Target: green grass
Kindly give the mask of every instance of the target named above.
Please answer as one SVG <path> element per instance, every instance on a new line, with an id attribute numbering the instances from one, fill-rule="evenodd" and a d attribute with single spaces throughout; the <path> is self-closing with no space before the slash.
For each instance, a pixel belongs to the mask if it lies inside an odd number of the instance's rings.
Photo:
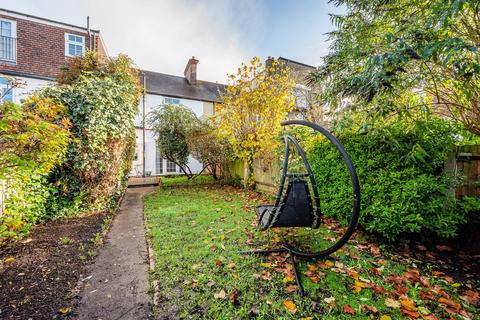
<path id="1" fill-rule="evenodd" d="M 326 261 L 300 261 L 300 268 L 303 275 L 310 267 L 312 274 L 301 277 L 308 295 L 305 299 L 288 289 L 294 289 L 288 261 L 284 255 L 264 257 L 241 255 L 238 251 L 273 246 L 280 240 L 277 232 L 259 232 L 252 224 L 254 218 L 253 207 L 265 201 L 255 194 L 241 191 L 232 187 L 198 186 L 187 188 L 162 189 L 146 198 L 145 207 L 154 249 L 156 267 L 154 276 L 159 280 L 160 298 L 158 312 L 160 317 L 204 319 L 244 319 L 254 315 L 259 319 L 377 319 L 381 316 L 389 316 L 393 319 L 403 319 L 400 309 L 386 306 L 385 301 L 387 297 L 399 300 L 393 283 L 387 280 L 389 275 L 403 275 L 404 271 L 415 266 L 415 261 L 388 254 L 382 247 L 382 258 L 376 256 L 375 247 L 359 235 L 334 256 L 342 259 L 335 265 L 331 261 L 326 264 L 319 264 Z M 405 294 L 424 312 L 431 312 L 439 318 L 448 318 L 444 308 L 435 301 L 423 301 L 420 297 L 421 292 L 429 291 L 436 286 L 446 291 L 456 302 L 461 303 L 461 308 L 472 314 L 475 309 L 458 298 L 465 291 L 467 283 L 452 284 L 439 277 L 432 277 L 430 267 L 420 273 L 430 281 L 429 288 L 424 288 L 411 280 L 401 284 L 409 291 Z M 299 232 L 298 241 L 306 243 L 306 234 L 315 232 L 314 249 L 326 245 L 339 227 L 332 223 L 315 231 L 304 229 Z M 351 271 L 358 272 L 360 282 L 370 286 L 374 283 L 385 288 L 389 295 L 378 294 L 370 287 L 357 292 L 352 291 L 355 281 Z M 294 314 L 285 307 L 285 300 L 291 300 L 297 309 Z M 346 303 L 355 310 L 355 315 L 345 314 L 342 309 Z M 373 315 L 366 311 L 362 305 L 374 306 L 379 312 Z M 316 284 L 309 279 L 317 275 L 321 280 Z M 379 268 L 381 275 L 373 273 L 371 268 Z M 328 297 L 335 297 L 335 302 L 327 304 Z M 290 230 L 286 237 L 294 238 Z M 222 289 L 226 297 L 222 300 Z"/>
<path id="2" fill-rule="evenodd" d="M 212 184 L 216 183 L 212 176 L 208 175 L 201 175 L 193 179 L 188 180 L 187 176 L 181 175 L 177 175 L 179 176 L 170 176 L 172 177 L 166 176 L 161 178 L 161 184 L 166 187 L 175 186 L 188 186 L 208 184 Z"/>

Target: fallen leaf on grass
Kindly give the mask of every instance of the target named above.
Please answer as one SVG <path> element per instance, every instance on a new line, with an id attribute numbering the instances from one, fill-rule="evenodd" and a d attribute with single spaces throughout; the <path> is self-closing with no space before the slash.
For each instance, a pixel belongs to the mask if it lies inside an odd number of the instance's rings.
<path id="1" fill-rule="evenodd" d="M 198 285 L 198 280 L 196 279 L 192 279 L 191 285 L 192 289 L 195 289 Z"/>
<path id="2" fill-rule="evenodd" d="M 298 287 L 295 285 L 288 285 L 286 289 L 287 293 L 292 293 L 296 291 L 297 291 Z"/>
<path id="3" fill-rule="evenodd" d="M 289 276 L 285 276 L 282 281 L 284 283 L 291 283 L 295 281 L 295 280 L 293 277 Z"/>
<path id="4" fill-rule="evenodd" d="M 355 281 L 354 285 L 352 289 L 355 293 L 358 293 L 363 289 L 368 287 L 368 284 L 360 281 Z"/>
<path id="5" fill-rule="evenodd" d="M 233 304 L 237 304 L 238 302 L 238 293 L 237 289 L 232 289 L 234 290 L 230 293 L 229 298 L 229 302 Z"/>
<path id="6" fill-rule="evenodd" d="M 417 318 L 421 316 L 420 315 L 419 313 L 415 311 L 411 311 L 407 309 L 402 308 L 400 309 L 402 313 L 403 314 L 410 318 L 417 319 Z"/>
<path id="7" fill-rule="evenodd" d="M 379 268 L 371 267 L 369 270 L 369 272 L 376 276 L 381 276 L 381 272 L 383 271 L 384 267 L 385 266 L 383 266 Z"/>
<path id="8" fill-rule="evenodd" d="M 215 264 L 218 268 L 222 267 L 223 263 L 221 260 L 217 259 L 216 261 L 215 259 Z"/>
<path id="9" fill-rule="evenodd" d="M 271 275 L 269 271 L 263 270 L 260 277 L 263 280 L 269 280 L 271 279 Z"/>
<path id="10" fill-rule="evenodd" d="M 223 299 L 221 300 L 225 299 L 226 295 L 225 289 L 224 291 L 223 289 L 217 293 L 214 293 L 214 298 L 217 299 Z"/>
<path id="11" fill-rule="evenodd" d="M 417 311 L 417 308 L 414 301 L 410 299 L 402 299 L 400 302 L 401 307 L 402 307 L 408 310 L 413 311 Z"/>
<path id="12" fill-rule="evenodd" d="M 358 272 L 354 271 L 356 270 L 346 269 L 346 273 L 355 280 L 359 280 L 359 277 Z"/>
<path id="13" fill-rule="evenodd" d="M 401 283 L 406 282 L 405 278 L 399 275 L 391 275 L 386 278 L 387 283 L 388 282 L 396 283 L 399 284 L 403 284 Z"/>
<path id="14" fill-rule="evenodd" d="M 438 300 L 438 302 L 447 306 L 453 309 L 458 311 L 461 309 L 461 305 L 460 304 L 456 302 L 451 299 L 443 298 L 445 297 L 440 297 Z"/>
<path id="15" fill-rule="evenodd" d="M 311 282 L 316 283 L 318 283 L 320 280 L 320 278 L 316 276 L 313 276 L 309 278 Z"/>
<path id="16" fill-rule="evenodd" d="M 335 297 L 331 296 L 331 297 L 324 298 L 324 301 L 328 304 L 326 305 L 333 306 L 335 303 L 335 299 L 336 301 Z"/>
<path id="17" fill-rule="evenodd" d="M 353 315 L 355 314 L 355 310 L 350 306 L 347 304 L 346 303 L 343 307 L 343 312 L 349 314 Z"/>
<path id="18" fill-rule="evenodd" d="M 248 314 L 250 315 L 248 316 L 255 316 L 259 315 L 260 312 L 259 311 L 256 305 L 253 305 L 250 309 Z"/>
<path id="19" fill-rule="evenodd" d="M 294 302 L 290 300 L 285 300 L 283 303 L 286 308 L 290 313 L 295 314 L 297 312 L 297 308 Z"/>
<path id="20" fill-rule="evenodd" d="M 411 318 L 417 319 L 420 315 L 417 311 L 417 306 L 416 308 L 415 302 L 407 298 L 408 299 L 402 299 L 400 302 L 401 306 L 400 310 L 402 313 L 402 314 L 406 315 Z"/>
<path id="21" fill-rule="evenodd" d="M 392 320 L 392 318 L 388 315 L 382 315 L 380 318 L 380 320 Z"/>
<path id="22" fill-rule="evenodd" d="M 236 265 L 236 264 L 232 262 L 228 264 L 227 267 L 229 269 L 235 269 Z"/>
<path id="23" fill-rule="evenodd" d="M 420 280 L 420 274 L 418 270 L 414 269 L 408 269 L 408 270 L 404 272 L 405 278 L 413 282 L 419 282 Z"/>
<path id="24" fill-rule="evenodd" d="M 378 309 L 376 307 L 368 305 L 362 305 L 361 307 L 363 311 L 368 312 L 366 313 L 370 313 L 377 314 L 378 313 Z"/>
<path id="25" fill-rule="evenodd" d="M 271 268 L 272 266 L 272 264 L 270 263 L 260 263 L 260 266 L 266 268 Z"/>
<path id="26" fill-rule="evenodd" d="M 198 270 L 201 266 L 201 264 L 193 264 L 191 267 L 192 270 Z"/>
<path id="27" fill-rule="evenodd" d="M 476 291 L 470 290 L 466 290 L 464 295 L 459 297 L 461 298 L 460 299 L 472 305 L 477 305 L 479 301 L 479 293 Z"/>
<path id="28" fill-rule="evenodd" d="M 311 271 L 316 271 L 318 269 L 316 265 L 308 265 L 308 270 Z"/>
<path id="29" fill-rule="evenodd" d="M 372 283 L 371 286 L 372 289 L 375 293 L 380 294 L 387 294 L 387 292 L 384 287 L 381 286 L 374 283 Z"/>
<path id="30" fill-rule="evenodd" d="M 334 263 L 332 261 L 328 260 L 324 261 L 326 262 L 322 262 L 318 263 L 318 266 L 322 269 L 326 269 L 330 268 L 334 266 Z"/>
<path id="31" fill-rule="evenodd" d="M 14 258 L 13 257 L 9 257 L 4 260 L 6 262 L 10 262 L 14 260 Z"/>
<path id="32" fill-rule="evenodd" d="M 395 309 L 400 308 L 401 304 L 396 300 L 390 298 L 386 298 L 384 301 L 386 306 L 391 307 L 389 308 L 393 308 Z"/>

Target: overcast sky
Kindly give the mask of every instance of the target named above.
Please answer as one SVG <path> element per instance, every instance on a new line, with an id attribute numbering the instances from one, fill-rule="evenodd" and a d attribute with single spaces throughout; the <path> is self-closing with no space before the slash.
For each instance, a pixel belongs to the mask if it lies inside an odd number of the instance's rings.
<path id="1" fill-rule="evenodd" d="M 100 30 L 110 55 L 125 53 L 133 59 L 137 66 L 148 70 L 178 75 L 182 75 L 186 63 L 189 57 L 194 56 L 200 60 L 198 67 L 198 78 L 204 80 L 226 82 L 226 74 L 233 73 L 241 62 L 247 61 L 254 56 L 259 56 L 263 59 L 269 56 L 281 56 L 316 66 L 320 61 L 320 57 L 328 53 L 328 45 L 325 33 L 333 29 L 328 14 L 342 12 L 325 0 L 135 0 L 1 0 L 0 7 L 82 26 L 86 26 L 86 16 L 91 16 L 91 28 Z"/>

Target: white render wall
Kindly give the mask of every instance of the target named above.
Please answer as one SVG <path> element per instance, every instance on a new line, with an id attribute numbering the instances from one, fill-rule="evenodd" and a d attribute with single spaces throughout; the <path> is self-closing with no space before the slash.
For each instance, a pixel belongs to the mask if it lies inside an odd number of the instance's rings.
<path id="1" fill-rule="evenodd" d="M 184 174 L 177 166 L 175 172 L 167 172 L 167 163 L 166 159 L 161 159 L 161 165 L 163 169 L 161 173 L 158 171 L 157 160 L 156 139 L 153 130 L 149 129 L 148 121 L 146 121 L 145 138 L 145 171 L 147 175 L 161 175 Z M 143 131 L 142 127 L 143 97 L 139 101 L 138 113 L 135 119 L 136 133 L 136 157 L 132 164 L 131 176 L 141 176 L 143 173 Z M 213 104 L 195 100 L 185 99 L 179 99 L 181 104 L 191 109 L 198 117 L 202 117 L 209 110 L 213 110 Z M 145 97 L 145 114 L 147 119 L 150 112 L 160 105 L 164 104 L 164 99 L 166 96 L 147 94 Z M 197 173 L 201 171 L 203 167 L 201 163 L 189 155 L 188 164 L 193 173 Z"/>
<path id="2" fill-rule="evenodd" d="M 53 83 L 50 81 L 37 79 L 24 77 L 13 77 L 16 79 L 20 80 L 24 85 L 18 88 L 13 88 L 13 102 L 19 104 L 21 100 L 26 98 L 34 92 L 34 91 L 51 85 Z"/>

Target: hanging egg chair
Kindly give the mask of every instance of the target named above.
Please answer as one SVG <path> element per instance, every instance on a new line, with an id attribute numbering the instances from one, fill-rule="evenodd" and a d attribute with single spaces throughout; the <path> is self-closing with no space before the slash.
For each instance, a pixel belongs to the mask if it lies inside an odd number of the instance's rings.
<path id="1" fill-rule="evenodd" d="M 272 228 L 310 228 L 315 229 L 319 228 L 322 222 L 321 200 L 318 190 L 318 185 L 304 151 L 295 137 L 286 133 L 283 137 L 285 144 L 284 158 L 278 190 L 274 204 L 259 205 L 255 210 L 257 215 L 259 229 L 263 231 Z M 294 268 L 296 281 L 301 295 L 303 295 L 304 291 L 300 281 L 294 256 L 306 258 L 321 258 L 326 257 L 338 250 L 350 239 L 357 225 L 360 211 L 360 189 L 357 175 L 351 159 L 342 145 L 329 131 L 314 123 L 302 120 L 290 120 L 282 123 L 282 126 L 302 126 L 309 127 L 314 133 L 320 133 L 332 143 L 340 153 L 350 176 L 353 200 L 350 218 L 344 233 L 330 245 L 318 251 L 309 251 L 293 246 L 284 239 L 282 247 L 273 249 L 241 252 L 247 254 L 267 254 L 279 252 L 288 252 Z M 290 172 L 289 168 L 290 152 L 291 146 L 295 149 L 302 161 L 305 172 Z"/>

